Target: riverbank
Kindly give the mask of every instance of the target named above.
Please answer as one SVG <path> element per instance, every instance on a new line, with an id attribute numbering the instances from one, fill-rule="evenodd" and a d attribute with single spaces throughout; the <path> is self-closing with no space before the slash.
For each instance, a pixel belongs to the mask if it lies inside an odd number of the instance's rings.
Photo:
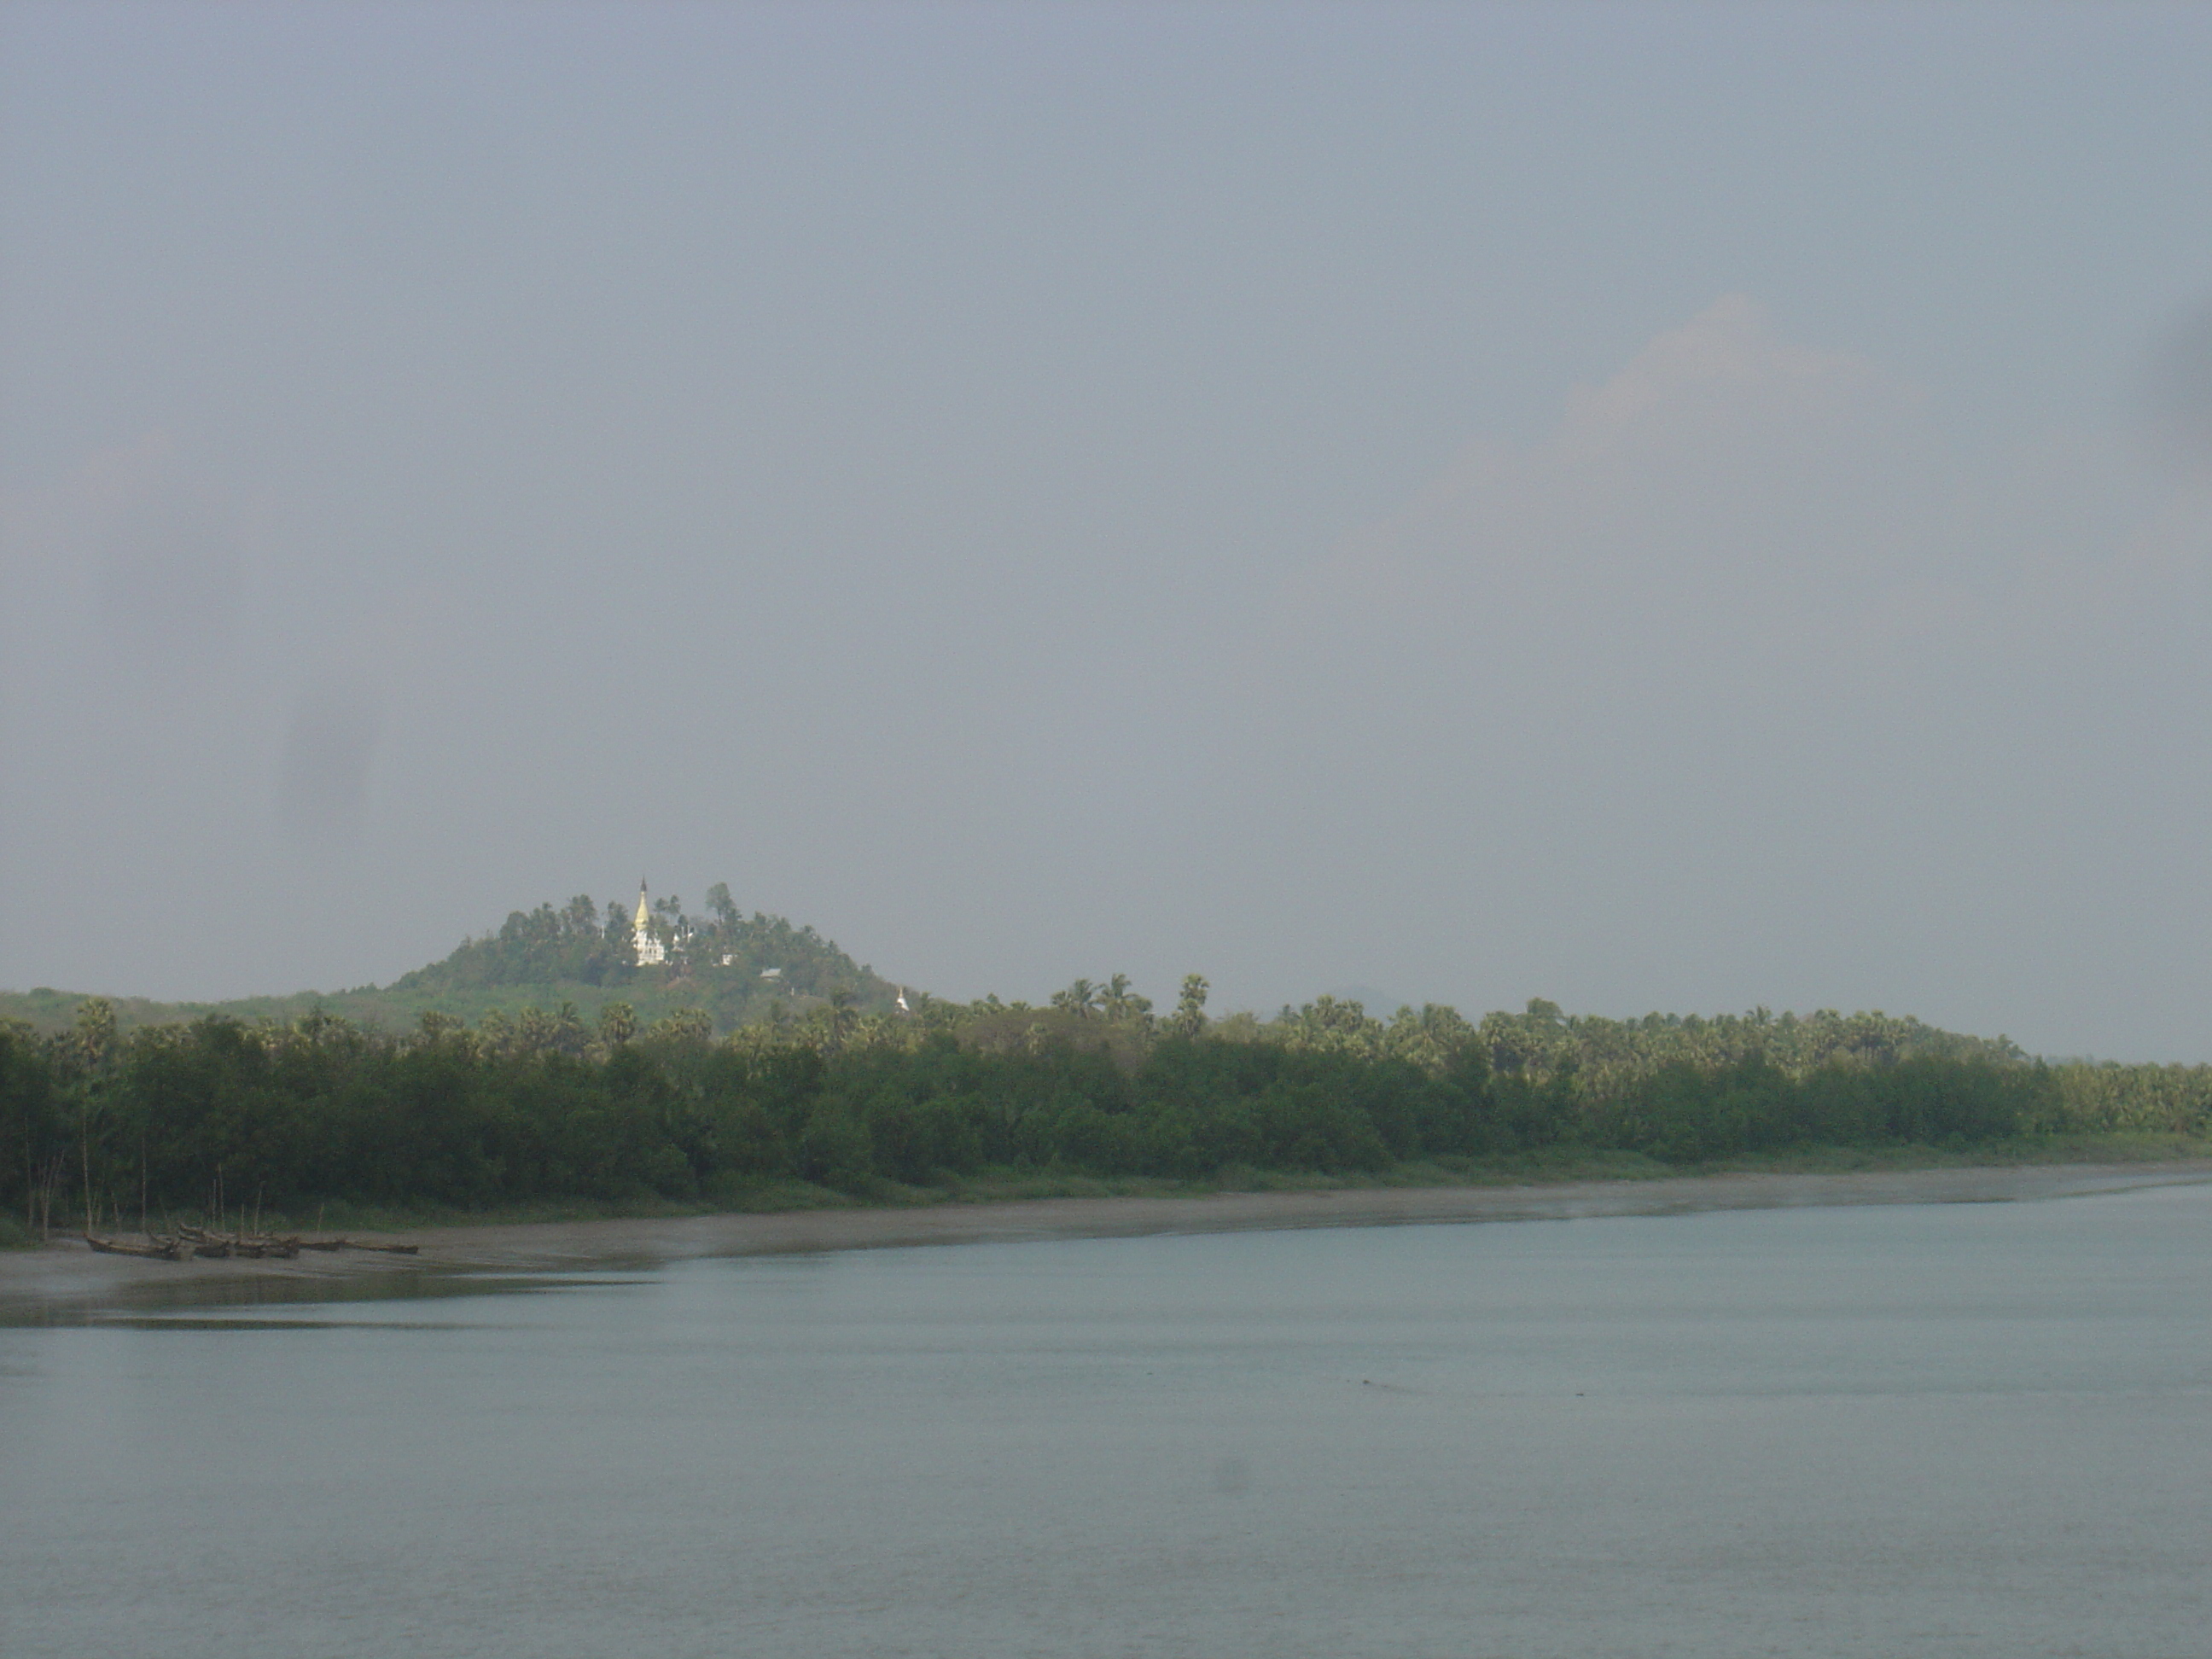
<path id="1" fill-rule="evenodd" d="M 686 1259 L 949 1244 L 1323 1227 L 1494 1223 L 1802 1206 L 2038 1201 L 2153 1186 L 2212 1182 L 2212 1158 L 2156 1163 L 2027 1164 L 1820 1172 L 1744 1171 L 1642 1179 L 1580 1180 L 1513 1186 L 1393 1187 L 1009 1200 L 1006 1201 L 441 1226 L 406 1232 L 418 1255 L 341 1255 L 299 1260 L 157 1261 L 94 1254 L 76 1238 L 0 1256 L 0 1323 L 40 1322 L 65 1310 L 267 1300 L 303 1301 L 392 1276 L 642 1269 Z"/>

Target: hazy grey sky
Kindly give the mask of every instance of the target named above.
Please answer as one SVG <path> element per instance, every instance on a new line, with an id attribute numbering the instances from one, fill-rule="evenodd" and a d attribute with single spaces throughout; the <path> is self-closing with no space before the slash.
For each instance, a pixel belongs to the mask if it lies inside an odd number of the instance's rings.
<path id="1" fill-rule="evenodd" d="M 2212 1059 L 2212 456 L 2190 448 L 2212 289 L 2212 10 L 2094 8 L 100 6 L 0 10 L 0 982 L 200 998 L 385 981 L 538 900 L 732 886 L 740 903 L 812 921 L 881 971 L 947 994 L 1025 994 L 1123 969 L 1158 997 L 1199 969 L 1228 1004 L 1266 1006 L 1351 983 L 1481 1009 L 1544 995 L 1581 1012 L 1878 1006 L 2062 1052 Z"/>

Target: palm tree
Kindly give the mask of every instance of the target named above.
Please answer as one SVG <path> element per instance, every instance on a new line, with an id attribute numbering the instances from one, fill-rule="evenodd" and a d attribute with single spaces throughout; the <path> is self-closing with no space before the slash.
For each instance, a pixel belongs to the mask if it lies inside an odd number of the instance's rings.
<path id="1" fill-rule="evenodd" d="M 95 996 L 81 1000 L 76 1012 L 76 1036 L 82 1063 L 89 1071 L 102 1067 L 114 1049 L 118 1023 L 114 1006 L 106 998 Z"/>
<path id="2" fill-rule="evenodd" d="M 1054 1008 L 1071 1012 L 1080 1018 L 1087 1018 L 1097 1010 L 1100 989 L 1086 978 L 1079 978 L 1066 989 L 1053 994 L 1051 1003 Z"/>
<path id="3" fill-rule="evenodd" d="M 849 988 L 839 987 L 830 994 L 827 1017 L 830 1048 L 838 1048 L 859 1017 L 852 1012 L 856 995 Z"/>
<path id="4" fill-rule="evenodd" d="M 1113 975 L 1101 995 L 1101 1007 L 1108 1020 L 1117 1023 L 1136 1022 L 1147 1023 L 1152 1007 L 1151 1000 L 1133 992 L 1128 975 L 1118 973 Z"/>
<path id="5" fill-rule="evenodd" d="M 1204 1011 L 1210 986 L 1202 975 L 1192 974 L 1183 977 L 1177 1008 L 1168 1022 L 1170 1030 L 1181 1036 L 1195 1036 L 1205 1029 L 1207 1021 Z"/>

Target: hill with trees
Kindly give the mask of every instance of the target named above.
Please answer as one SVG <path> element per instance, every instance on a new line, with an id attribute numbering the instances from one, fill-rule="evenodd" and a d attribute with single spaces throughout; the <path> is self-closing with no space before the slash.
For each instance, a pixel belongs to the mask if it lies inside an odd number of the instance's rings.
<path id="1" fill-rule="evenodd" d="M 726 1032 L 748 1022 L 796 1020 L 839 998 L 861 1013 L 889 1011 L 899 988 L 810 927 L 770 914 L 739 912 L 726 883 L 708 889 L 705 915 L 690 915 L 673 895 L 653 902 L 647 927 L 665 956 L 662 963 L 640 966 L 635 959 L 634 910 L 610 902 L 602 910 L 587 895 L 511 914 L 496 931 L 466 939 L 448 956 L 380 987 L 248 998 L 218 1003 L 165 1003 L 135 998 L 108 999 L 121 1030 L 215 1016 L 287 1024 L 319 1012 L 373 1030 L 410 1030 L 428 1013 L 473 1024 L 490 1016 L 518 1018 L 529 1009 L 572 1007 L 578 1018 L 594 1024 L 610 1004 L 623 1002 L 645 1025 L 680 1014 L 703 1015 L 713 1031 Z M 45 988 L 0 994 L 0 1016 L 49 1034 L 70 1028 L 83 994 Z"/>
<path id="2" fill-rule="evenodd" d="M 673 895 L 652 900 L 646 927 L 665 959 L 641 966 L 635 957 L 635 911 L 610 902 L 601 912 L 588 895 L 510 914 L 498 932 L 466 941 L 446 959 L 404 975 L 389 988 L 393 994 L 474 999 L 493 992 L 509 1001 L 519 989 L 572 988 L 577 992 L 621 993 L 625 1001 L 701 1010 L 720 1032 L 752 1020 L 797 1014 L 842 995 L 862 1011 L 888 1011 L 899 989 L 815 932 L 778 915 L 740 912 L 723 882 L 708 890 L 705 915 L 690 915 Z"/>

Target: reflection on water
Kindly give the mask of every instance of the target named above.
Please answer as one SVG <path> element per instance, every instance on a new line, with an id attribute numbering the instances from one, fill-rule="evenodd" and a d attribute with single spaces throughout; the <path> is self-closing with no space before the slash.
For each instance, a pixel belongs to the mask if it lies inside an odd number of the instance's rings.
<path id="1" fill-rule="evenodd" d="M 2202 1650 L 2201 1556 L 2212 1504 L 2212 1188 L 2195 1186 L 2037 1204 L 1753 1212 L 1673 1218 L 1091 1241 L 689 1262 L 645 1273 L 471 1276 L 424 1273 L 227 1285 L 219 1308 L 181 1298 L 0 1334 L 0 1649 L 15 1659 L 117 1652 L 466 1655 L 2179 1655 Z"/>
<path id="2" fill-rule="evenodd" d="M 452 1332 L 483 1328 L 452 1322 L 321 1319 L 304 1316 L 289 1318 L 189 1316 L 185 1315 L 143 1316 L 118 1313 L 107 1315 L 90 1322 L 142 1329 L 174 1329 L 248 1331 L 350 1328 Z"/>
<path id="3" fill-rule="evenodd" d="M 500 1273 L 437 1267 L 380 1270 L 355 1275 L 253 1277 L 222 1275 L 145 1279 L 104 1287 L 97 1297 L 0 1304 L 0 1327 L 98 1324 L 182 1325 L 183 1318 L 165 1316 L 165 1310 L 396 1304 L 408 1308 L 428 1299 L 533 1294 L 645 1280 L 604 1274 Z M 240 1319 L 209 1321 L 225 1328 L 240 1328 Z"/>

